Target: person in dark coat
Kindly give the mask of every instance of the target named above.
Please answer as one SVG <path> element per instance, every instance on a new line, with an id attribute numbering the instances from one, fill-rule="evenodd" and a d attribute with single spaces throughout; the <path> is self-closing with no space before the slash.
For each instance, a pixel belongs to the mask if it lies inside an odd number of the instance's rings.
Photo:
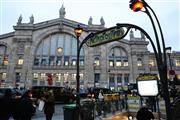
<path id="1" fill-rule="evenodd" d="M 144 105 L 142 108 L 141 107 L 139 111 L 138 111 L 136 116 L 137 120 L 151 120 L 155 119 L 153 113 L 152 112 L 148 110 L 148 107 Z"/>
<path id="2" fill-rule="evenodd" d="M 12 103 L 12 99 L 13 101 L 12 97 L 12 93 L 10 89 L 6 89 L 5 92 L 4 96 L 0 99 L 0 120 L 9 120 L 12 115 L 12 109 L 11 111 Z"/>
<path id="3" fill-rule="evenodd" d="M 47 91 L 49 92 L 46 92 L 43 99 L 45 102 L 44 109 L 44 113 L 46 116 L 46 120 L 52 120 L 53 115 L 55 111 L 55 104 L 54 100 L 55 102 L 54 96 L 52 91 Z"/>
<path id="4" fill-rule="evenodd" d="M 32 117 L 35 112 L 36 108 L 33 103 L 32 98 L 31 100 L 32 95 L 30 90 L 27 90 L 22 97 L 20 101 L 20 119 L 23 120 L 31 120 Z"/>

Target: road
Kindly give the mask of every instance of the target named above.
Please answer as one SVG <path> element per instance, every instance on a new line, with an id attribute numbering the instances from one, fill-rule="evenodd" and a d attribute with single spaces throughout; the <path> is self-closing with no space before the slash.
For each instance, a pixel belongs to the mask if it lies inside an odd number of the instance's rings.
<path id="1" fill-rule="evenodd" d="M 53 116 L 53 120 L 63 120 L 64 119 L 63 114 L 63 106 L 65 105 L 60 104 L 56 104 L 55 107 L 55 112 Z M 45 120 L 45 115 L 43 111 L 39 111 L 37 108 L 36 113 L 33 117 L 32 120 Z"/>
<path id="2" fill-rule="evenodd" d="M 121 113 L 121 115 L 118 111 L 115 115 L 109 114 L 108 113 L 106 118 L 100 117 L 96 117 L 95 120 L 127 120 L 127 117 L 123 117 L 127 115 L 125 113 Z M 54 113 L 53 118 L 52 120 L 64 120 L 63 110 L 63 106 L 65 105 L 60 104 L 56 104 L 55 109 L 55 115 Z M 36 114 L 33 116 L 32 120 L 45 120 L 45 113 L 44 115 L 43 111 L 39 111 L 37 108 Z"/>

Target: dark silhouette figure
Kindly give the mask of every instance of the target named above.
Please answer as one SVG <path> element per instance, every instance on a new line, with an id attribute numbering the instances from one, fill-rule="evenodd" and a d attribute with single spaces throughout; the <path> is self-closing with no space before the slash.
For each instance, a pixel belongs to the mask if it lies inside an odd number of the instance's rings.
<path id="1" fill-rule="evenodd" d="M 17 98 L 13 99 L 12 105 L 13 103 L 12 112 L 13 110 L 12 115 L 14 120 L 20 120 L 20 112 L 21 114 L 20 107 L 20 102 L 21 98 Z"/>
<path id="2" fill-rule="evenodd" d="M 154 118 L 154 116 L 152 112 L 148 110 L 149 109 L 145 106 L 144 106 L 141 108 L 140 109 L 137 113 L 137 117 L 136 115 L 137 120 L 153 120 Z"/>
<path id="3" fill-rule="evenodd" d="M 12 115 L 12 108 L 11 110 L 12 104 L 12 93 L 10 89 L 6 89 L 8 90 L 5 90 L 5 94 L 4 95 L 0 100 L 0 120 L 9 120 L 9 119 Z"/>
<path id="4" fill-rule="evenodd" d="M 31 118 L 35 112 L 36 109 L 31 98 L 32 96 L 31 91 L 29 90 L 25 92 L 20 101 L 20 107 L 19 105 L 20 109 L 20 119 L 23 120 L 31 120 Z"/>
<path id="5" fill-rule="evenodd" d="M 53 115 L 55 111 L 55 104 L 54 100 L 55 102 L 54 96 L 52 91 L 47 91 L 49 92 L 46 92 L 43 99 L 45 102 L 44 109 L 44 113 L 46 116 L 46 120 L 52 120 Z"/>

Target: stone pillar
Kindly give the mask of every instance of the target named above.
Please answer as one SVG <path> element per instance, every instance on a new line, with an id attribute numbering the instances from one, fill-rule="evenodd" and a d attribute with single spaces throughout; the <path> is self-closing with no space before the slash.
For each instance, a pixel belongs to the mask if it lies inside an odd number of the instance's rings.
<path id="1" fill-rule="evenodd" d="M 101 56 L 100 63 L 101 61 L 100 66 L 101 67 L 100 70 L 101 70 L 100 73 L 101 73 L 100 76 L 100 87 L 108 87 L 109 86 L 108 83 L 108 59 L 107 55 L 108 57 L 107 52 L 106 45 L 102 46 L 101 47 Z"/>
<path id="2" fill-rule="evenodd" d="M 131 55 L 130 59 L 131 57 L 131 62 L 130 66 L 131 64 L 130 69 L 130 80 L 134 80 L 130 82 L 136 82 L 137 74 L 138 76 L 137 62 L 137 56 L 134 51 L 133 53 L 132 51 Z"/>

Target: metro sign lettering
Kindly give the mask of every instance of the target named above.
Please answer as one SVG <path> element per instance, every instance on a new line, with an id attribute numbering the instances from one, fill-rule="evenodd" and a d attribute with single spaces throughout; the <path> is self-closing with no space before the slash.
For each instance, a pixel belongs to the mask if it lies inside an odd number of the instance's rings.
<path id="1" fill-rule="evenodd" d="M 89 40 L 87 40 L 86 44 L 88 45 L 86 46 L 92 47 L 103 44 L 118 40 L 119 39 L 121 39 L 124 34 L 124 30 L 123 28 L 111 27 L 113 28 L 106 29 L 102 31 L 95 33 L 93 37 L 89 38 Z"/>

